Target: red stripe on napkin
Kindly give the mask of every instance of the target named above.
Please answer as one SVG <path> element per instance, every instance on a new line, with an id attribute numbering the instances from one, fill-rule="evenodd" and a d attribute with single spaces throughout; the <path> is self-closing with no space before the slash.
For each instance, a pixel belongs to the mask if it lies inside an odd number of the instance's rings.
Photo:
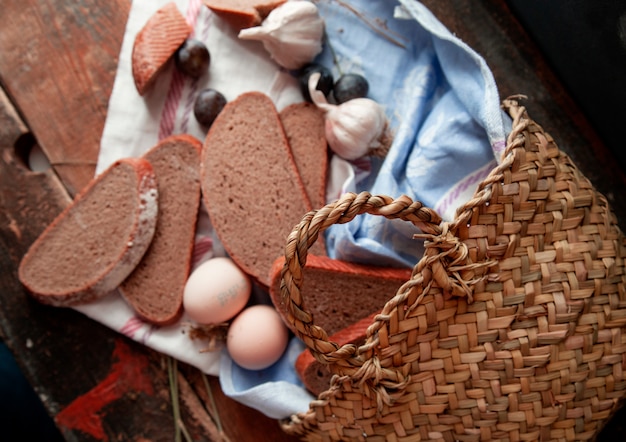
<path id="1" fill-rule="evenodd" d="M 174 70 L 163 110 L 161 116 L 158 137 L 161 140 L 173 134 L 177 111 L 181 98 L 186 76 L 177 70 Z M 195 28 L 196 23 L 203 0 L 190 0 L 187 10 L 186 20 L 191 27 Z"/>

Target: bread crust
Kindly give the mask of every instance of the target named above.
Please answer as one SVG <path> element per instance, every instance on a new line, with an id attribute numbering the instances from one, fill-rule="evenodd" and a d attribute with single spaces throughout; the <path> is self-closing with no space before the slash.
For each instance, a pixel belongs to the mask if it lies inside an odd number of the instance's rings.
<path id="1" fill-rule="evenodd" d="M 240 268 L 263 286 L 268 287 L 270 270 L 274 260 L 284 253 L 286 238 L 292 229 L 311 208 L 310 204 L 290 150 L 276 109 L 270 98 L 261 92 L 246 92 L 225 106 L 212 125 L 204 142 L 201 164 L 201 177 L 203 199 L 213 226 L 225 249 Z"/>
<path id="2" fill-rule="evenodd" d="M 334 259 L 309 253 L 302 274 L 303 283 L 300 294 L 307 311 L 313 315 L 313 323 L 323 328 L 327 334 L 331 335 L 371 314 L 382 309 L 386 302 L 394 296 L 400 286 L 410 279 L 411 273 L 410 269 L 369 266 Z M 295 331 L 286 305 L 281 293 L 281 273 L 285 260 L 284 256 L 276 259 L 272 267 L 269 291 L 271 300 L 289 328 Z"/>
<path id="3" fill-rule="evenodd" d="M 185 285 L 191 269 L 198 209 L 200 202 L 200 154 L 203 143 L 189 135 L 173 135 L 161 141 L 142 156 L 152 164 L 156 174 L 159 192 L 159 214 L 154 237 L 147 251 L 135 269 L 124 281 L 119 288 L 120 293 L 140 317 L 146 321 L 158 325 L 170 325 L 178 320 L 183 310 L 183 294 Z"/>
<path id="4" fill-rule="evenodd" d="M 18 271 L 19 280 L 27 288 L 34 298 L 45 304 L 57 306 L 71 306 L 85 303 L 106 295 L 118 286 L 138 264 L 151 242 L 155 231 L 158 208 L 158 190 L 153 168 L 147 160 L 138 158 L 126 158 L 117 161 L 90 182 L 44 231 L 31 246 L 21 261 Z M 107 239 L 113 247 L 111 254 L 106 256 L 108 264 L 98 265 L 102 260 L 99 251 L 93 251 L 93 262 L 85 262 L 80 265 L 94 265 L 93 275 L 80 282 L 74 281 L 71 287 L 50 286 L 44 274 L 48 267 L 53 267 L 59 272 L 65 271 L 68 276 L 75 272 L 75 268 L 65 266 L 65 261 L 71 262 L 71 257 L 82 254 L 84 245 L 68 238 L 56 248 L 51 249 L 48 240 L 57 246 L 53 236 L 59 233 L 65 223 L 79 226 L 76 232 L 77 237 L 88 235 L 96 237 L 99 233 L 98 229 L 106 225 L 107 220 L 99 219 L 99 223 L 84 223 L 81 219 L 98 219 L 101 213 L 102 205 L 108 202 L 96 202 L 97 197 L 106 197 L 106 192 L 113 189 L 124 172 L 133 174 L 135 188 L 133 195 L 135 200 L 118 206 L 120 210 L 127 208 L 132 225 L 126 226 L 127 236 Z"/>
<path id="5" fill-rule="evenodd" d="M 328 162 L 328 147 L 325 135 L 324 113 L 312 103 L 306 102 L 298 102 L 285 107 L 279 114 L 297 167 L 312 205 L 316 209 L 323 207 L 326 203 L 326 189 Z"/>
<path id="6" fill-rule="evenodd" d="M 329 336 L 329 341 L 334 342 L 341 346 L 348 344 L 362 345 L 365 341 L 366 331 L 388 300 L 394 296 L 400 286 L 410 279 L 412 269 L 406 269 L 370 266 L 332 259 L 328 257 L 309 254 L 303 270 L 300 296 L 307 312 L 313 315 L 313 324 L 322 328 Z M 329 368 L 315 359 L 308 349 L 299 355 L 295 363 L 295 369 L 307 389 L 314 394 L 318 395 L 329 388 L 332 374 Z M 290 300 L 283 300 L 281 290 L 281 274 L 285 261 L 283 256 L 274 262 L 271 273 L 270 298 L 288 327 L 295 332 L 286 303 Z"/>
<path id="7" fill-rule="evenodd" d="M 305 349 L 297 358 L 295 364 L 295 368 L 296 372 L 302 381 L 306 389 L 315 395 L 318 396 L 329 388 L 331 379 L 333 374 L 328 366 L 321 363 L 314 357 L 309 349 Z M 377 312 L 337 332 L 329 337 L 329 341 L 337 344 L 341 346 L 348 344 L 352 344 L 359 346 L 365 344 L 367 329 L 373 322 L 378 312 Z"/>
<path id="8" fill-rule="evenodd" d="M 135 38 L 132 51 L 132 73 L 136 88 L 139 94 L 143 96 L 151 87 L 176 51 L 191 33 L 192 29 L 174 3 L 170 2 L 158 10 L 151 16 Z"/>
<path id="9" fill-rule="evenodd" d="M 202 3 L 219 16 L 237 31 L 254 26 L 260 25 L 263 19 L 275 8 L 286 2 L 286 0 L 204 0 Z"/>

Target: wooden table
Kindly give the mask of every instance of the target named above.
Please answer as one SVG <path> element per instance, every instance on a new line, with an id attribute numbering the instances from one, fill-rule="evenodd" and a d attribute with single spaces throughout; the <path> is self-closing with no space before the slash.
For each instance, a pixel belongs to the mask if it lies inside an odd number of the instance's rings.
<path id="1" fill-rule="evenodd" d="M 44 228 L 93 175 L 125 25 L 131 0 L 100 2 L 93 0 L 4 0 L 0 20 L 0 205 L 0 333 L 68 441 L 120 440 L 141 441 L 174 441 L 175 426 L 169 392 L 168 358 L 146 348 L 71 310 L 42 306 L 29 298 L 17 280 L 17 267 L 23 254 Z M 623 230 L 626 224 L 626 200 L 617 196 L 626 183 L 624 173 L 549 68 L 540 53 L 504 4 L 494 0 L 440 2 L 429 0 L 424 2 L 449 28 L 485 57 L 495 76 L 502 97 L 519 93 L 529 96 L 527 106 L 532 116 L 543 125 L 612 204 Z M 213 394 L 225 435 L 232 441 L 289 441 L 275 421 L 222 395 L 217 378 L 204 378 L 197 370 L 179 363 L 177 376 L 180 393 L 181 419 L 194 441 L 216 441 L 221 439 L 208 392 Z M 52 169 L 42 173 L 29 171 L 23 158 L 38 144 L 52 162 Z M 626 440 L 622 417 L 613 419 L 599 440 Z"/>

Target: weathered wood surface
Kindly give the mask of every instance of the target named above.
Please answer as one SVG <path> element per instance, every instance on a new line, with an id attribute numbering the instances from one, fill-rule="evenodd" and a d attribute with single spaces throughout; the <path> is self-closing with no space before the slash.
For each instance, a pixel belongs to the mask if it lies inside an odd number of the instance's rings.
<path id="1" fill-rule="evenodd" d="M 14 102 L 30 129 L 35 135 L 71 195 L 82 188 L 94 174 L 101 135 L 127 18 L 130 8 L 131 0 L 119 0 L 104 2 L 92 0 L 65 1 L 21 0 L 4 0 L 0 17 L 0 75 L 4 89 Z"/>
<path id="2" fill-rule="evenodd" d="M 174 433 L 166 358 L 90 320 L 72 310 L 47 307 L 30 300 L 17 280 L 17 264 L 29 245 L 78 190 L 92 178 L 130 1 L 58 0 L 3 1 L 0 24 L 0 80 L 6 95 L 0 94 L 0 290 L 0 333 L 17 357 L 26 374 L 69 441 L 117 440 L 148 441 L 172 441 Z M 545 63 L 541 55 L 503 3 L 493 0 L 440 2 L 429 0 L 423 2 L 455 33 L 482 55 L 493 71 L 502 97 L 520 93 L 528 96 L 526 103 L 532 116 L 546 128 L 611 203 L 623 228 L 626 220 L 626 202 L 618 196 L 625 183 L 624 174 Z M 274 421 L 222 395 L 216 378 L 208 378 L 225 432 L 231 441 L 289 440 Z M 182 419 L 194 440 L 219 440 L 204 381 L 198 370 L 179 365 Z M 55 168 L 45 173 L 31 173 L 20 160 L 17 153 L 38 142 Z M 598 440 L 626 440 L 623 423 L 626 414 L 623 409 Z"/>

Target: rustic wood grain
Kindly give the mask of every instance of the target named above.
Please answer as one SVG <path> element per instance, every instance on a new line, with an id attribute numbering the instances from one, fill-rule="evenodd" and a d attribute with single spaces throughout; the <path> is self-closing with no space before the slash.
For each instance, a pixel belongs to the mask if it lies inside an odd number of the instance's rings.
<path id="1" fill-rule="evenodd" d="M 18 108 L 71 195 L 75 195 L 94 175 L 100 140 L 126 22 L 130 8 L 130 0 L 118 0 L 103 2 L 92 0 L 65 1 L 61 0 L 3 0 L 0 18 L 0 76 L 3 86 Z"/>
<path id="2" fill-rule="evenodd" d="M 39 394 L 50 414 L 56 417 L 65 412 L 72 403 L 98 387 L 118 388 L 117 400 L 106 403 L 106 410 L 98 410 L 101 414 L 90 414 L 85 417 L 101 423 L 105 437 L 99 440 L 116 440 L 120 435 L 124 437 L 145 433 L 150 437 L 160 434 L 172 434 L 173 425 L 167 392 L 167 377 L 157 360 L 160 356 L 98 324 L 73 310 L 49 307 L 36 302 L 27 294 L 17 280 L 17 267 L 24 252 L 45 227 L 69 203 L 69 196 L 53 172 L 35 173 L 28 170 L 15 152 L 14 144 L 28 133 L 26 127 L 0 90 L 0 236 L 2 240 L 0 251 L 0 325 L 6 343 L 14 353 L 26 376 Z M 132 363 L 144 360 L 147 368 L 142 381 L 149 388 L 135 389 L 137 380 L 130 382 L 122 378 L 119 371 L 120 353 L 115 351 L 117 347 L 130 350 L 124 353 Z M 67 440 L 97 440 L 73 424 L 69 426 L 59 425 Z M 154 419 L 146 423 L 145 413 L 128 413 L 128 408 L 150 410 Z M 96 403 L 87 396 L 86 401 L 98 408 Z"/>

